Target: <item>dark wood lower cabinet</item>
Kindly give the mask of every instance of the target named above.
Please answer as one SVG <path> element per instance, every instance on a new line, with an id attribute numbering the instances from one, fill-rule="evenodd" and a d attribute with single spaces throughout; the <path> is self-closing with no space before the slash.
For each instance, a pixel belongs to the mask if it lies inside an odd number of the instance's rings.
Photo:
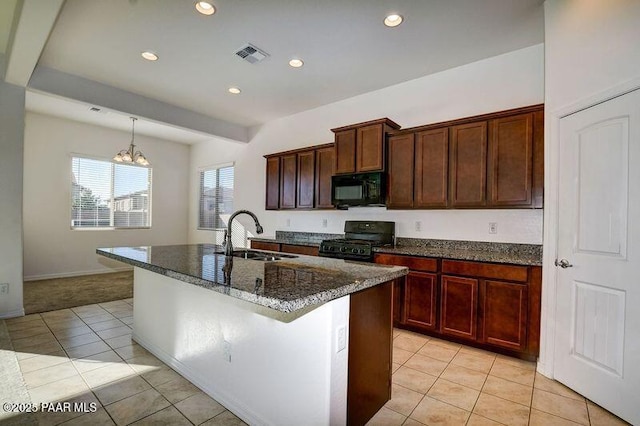
<path id="1" fill-rule="evenodd" d="M 480 295 L 482 342 L 518 351 L 526 350 L 528 315 L 527 309 L 528 293 L 528 288 L 526 284 L 483 280 L 480 284 Z"/>
<path id="2" fill-rule="evenodd" d="M 472 340 L 476 340 L 477 336 L 477 309 L 478 279 L 442 275 L 441 280 L 441 332 L 446 335 L 456 336 Z"/>
<path id="3" fill-rule="evenodd" d="M 264 250 L 275 251 L 280 251 L 280 244 L 278 243 L 272 242 L 254 241 L 252 240 L 250 244 L 252 249 Z"/>
<path id="4" fill-rule="evenodd" d="M 292 244 L 282 244 L 280 250 L 282 252 L 294 254 L 298 254 L 314 256 L 318 256 L 319 248 L 314 246 L 290 245 Z"/>
<path id="5" fill-rule="evenodd" d="M 535 360 L 539 352 L 541 277 L 541 267 L 456 260 L 378 253 L 375 257 L 376 263 L 409 267 L 410 271 L 405 278 L 397 280 L 394 289 L 394 326 L 414 331 L 530 360 Z"/>
<path id="6" fill-rule="evenodd" d="M 428 330 L 436 330 L 437 294 L 437 275 L 432 273 L 417 272 L 411 271 L 405 278 L 403 317 L 404 324 L 419 327 Z"/>
<path id="7" fill-rule="evenodd" d="M 315 246 L 307 246 L 291 244 L 283 244 L 276 242 L 272 242 L 256 241 L 252 240 L 250 244 L 252 249 L 275 251 L 280 252 L 305 255 L 316 256 L 318 255 L 319 248 Z"/>

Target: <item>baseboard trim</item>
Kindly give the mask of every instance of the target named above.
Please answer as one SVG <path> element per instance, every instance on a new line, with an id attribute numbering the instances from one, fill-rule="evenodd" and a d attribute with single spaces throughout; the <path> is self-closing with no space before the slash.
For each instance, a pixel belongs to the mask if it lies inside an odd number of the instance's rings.
<path id="1" fill-rule="evenodd" d="M 5 319 L 19 317 L 24 316 L 25 314 L 24 308 L 20 308 L 6 313 L 0 313 L 0 319 Z"/>
<path id="2" fill-rule="evenodd" d="M 203 381 L 197 372 L 160 348 L 137 335 L 134 330 L 132 336 L 133 340 L 153 354 L 166 364 L 175 370 L 197 387 L 213 398 L 246 423 L 252 425 L 265 425 L 264 420 L 261 418 L 249 408 L 245 406 L 222 390 L 211 386 Z"/>
<path id="3" fill-rule="evenodd" d="M 59 273 L 38 275 L 26 276 L 23 279 L 24 282 L 38 281 L 40 280 L 62 278 L 69 278 L 81 276 L 91 275 L 95 275 L 111 273 L 128 271 L 132 271 L 133 267 L 122 266 L 124 267 L 120 267 L 107 269 L 84 271 L 73 272 Z"/>

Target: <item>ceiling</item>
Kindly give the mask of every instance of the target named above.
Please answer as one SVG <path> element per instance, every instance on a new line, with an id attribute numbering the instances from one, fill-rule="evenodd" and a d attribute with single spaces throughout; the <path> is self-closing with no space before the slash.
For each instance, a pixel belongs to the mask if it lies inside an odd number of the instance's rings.
<path id="1" fill-rule="evenodd" d="M 42 92 L 50 92 L 116 110 L 120 106 L 113 99 L 127 95 L 184 113 L 229 129 L 223 136 L 239 140 L 234 131 L 454 67 L 543 42 L 543 0 L 212 0 L 218 12 L 208 17 L 196 13 L 193 0 L 118 0 L 102 1 L 66 0 L 45 45 L 30 84 Z M 248 41 L 271 55 L 260 63 L 250 64 L 233 54 Z M 381 21 L 391 12 L 402 14 L 406 20 L 397 28 L 386 28 Z M 194 128 L 204 134 L 216 134 L 216 129 L 184 125 L 190 121 L 186 119 L 177 127 Z M 159 61 L 149 62 L 139 56 L 144 49 L 158 53 Z M 291 68 L 287 62 L 294 57 L 303 58 L 305 65 L 298 69 Z M 226 90 L 231 86 L 241 87 L 242 94 L 232 95 Z M 73 87 L 87 87 L 82 94 Z"/>

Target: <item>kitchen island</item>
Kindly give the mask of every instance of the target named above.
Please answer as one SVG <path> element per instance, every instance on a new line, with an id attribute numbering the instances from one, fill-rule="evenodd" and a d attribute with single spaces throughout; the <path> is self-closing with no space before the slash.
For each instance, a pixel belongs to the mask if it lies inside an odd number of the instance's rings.
<path id="1" fill-rule="evenodd" d="M 134 340 L 165 362 L 249 424 L 363 424 L 390 398 L 392 320 L 391 315 L 391 281 L 407 274 L 406 268 L 305 256 L 288 256 L 278 253 L 265 254 L 260 260 L 224 256 L 219 246 L 199 244 L 193 245 L 106 248 L 97 250 L 97 254 L 134 265 Z M 256 252 L 247 252 L 246 257 L 256 256 Z"/>

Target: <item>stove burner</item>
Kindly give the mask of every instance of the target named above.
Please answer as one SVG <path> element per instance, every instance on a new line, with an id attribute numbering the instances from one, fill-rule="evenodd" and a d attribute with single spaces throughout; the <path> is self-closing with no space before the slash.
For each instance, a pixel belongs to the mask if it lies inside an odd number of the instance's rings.
<path id="1" fill-rule="evenodd" d="M 394 232 L 395 224 L 391 222 L 367 221 L 345 221 L 345 234 L 347 238 L 339 239 L 325 240 L 321 242 L 319 252 L 320 256 L 344 259 L 356 260 L 372 262 L 374 254 L 373 247 L 392 244 L 394 237 Z"/>

